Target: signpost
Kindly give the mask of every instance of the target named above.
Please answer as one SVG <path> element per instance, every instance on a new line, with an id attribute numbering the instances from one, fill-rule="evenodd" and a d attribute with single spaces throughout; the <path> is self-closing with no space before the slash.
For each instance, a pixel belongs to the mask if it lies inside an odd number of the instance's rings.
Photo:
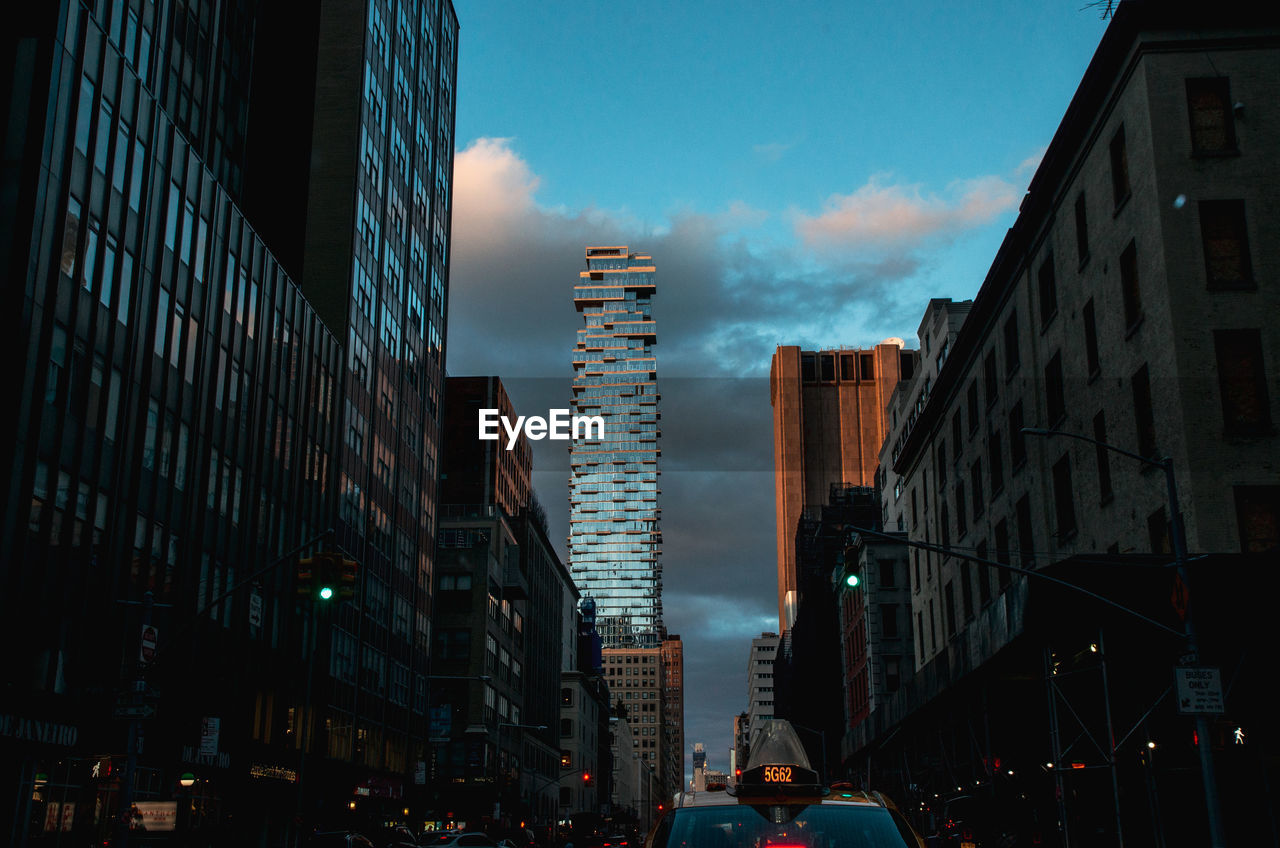
<path id="1" fill-rule="evenodd" d="M 1225 708 L 1219 668 L 1203 667 L 1179 667 L 1174 669 L 1178 713 L 1186 715 L 1201 715 L 1205 714 L 1220 715 L 1225 712 Z"/>
<path id="2" fill-rule="evenodd" d="M 155 626 L 148 624 L 144 624 L 141 631 L 139 661 L 144 664 L 150 664 L 155 658 L 157 650 L 158 640 L 158 631 Z"/>

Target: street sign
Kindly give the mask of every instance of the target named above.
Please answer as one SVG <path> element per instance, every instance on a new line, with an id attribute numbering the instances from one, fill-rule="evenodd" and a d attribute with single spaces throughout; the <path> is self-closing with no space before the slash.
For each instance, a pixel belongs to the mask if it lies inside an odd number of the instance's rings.
<path id="1" fill-rule="evenodd" d="M 139 658 L 142 663 L 151 663 L 154 659 L 156 654 L 158 641 L 158 629 L 152 625 L 143 625 L 141 633 Z"/>
<path id="2" fill-rule="evenodd" d="M 258 628 L 262 628 L 263 618 L 263 597 L 255 590 L 249 595 L 249 609 L 248 622 L 251 627 Z"/>
<path id="3" fill-rule="evenodd" d="M 127 705 L 118 705 L 113 712 L 113 717 L 119 719 L 146 719 L 155 716 L 155 707 L 149 704 L 129 704 Z"/>
<path id="4" fill-rule="evenodd" d="M 201 738 L 199 750 L 199 754 L 203 756 L 217 756 L 219 747 L 220 723 L 220 717 L 204 717 L 202 721 Z"/>
<path id="5" fill-rule="evenodd" d="M 1175 683 L 1178 712 L 1182 714 L 1222 714 L 1225 709 L 1219 668 L 1197 667 L 1177 667 L 1175 671 Z"/>

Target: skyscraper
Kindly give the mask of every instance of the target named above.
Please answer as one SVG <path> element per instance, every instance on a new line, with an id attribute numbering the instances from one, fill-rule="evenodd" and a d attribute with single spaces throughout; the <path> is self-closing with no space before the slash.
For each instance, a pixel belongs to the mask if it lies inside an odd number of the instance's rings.
<path id="1" fill-rule="evenodd" d="M 396 785 L 395 813 L 418 803 L 412 787 L 424 749 L 436 452 L 447 262 L 457 21 L 449 2 L 326 1 L 301 8 L 282 4 L 63 0 L 24 7 L 8 18 L 0 49 L 0 121 L 10 145 L 0 177 L 0 261 L 6 274 L 0 308 L 21 357 L 5 393 L 16 405 L 3 441 L 17 448 L 0 459 L 0 578 L 10 590 L 0 600 L 5 642 L 39 631 L 0 699 L 0 796 L 28 799 L 0 814 L 0 841 L 24 845 L 33 823 L 55 821 L 78 842 L 106 837 L 117 810 L 121 762 L 136 757 L 140 799 L 173 804 L 173 781 L 148 781 L 147 774 L 199 772 L 209 827 L 276 843 L 330 807 L 320 786 Z M 355 601 L 319 610 L 296 598 L 294 561 L 331 526 L 362 568 Z M 145 749 L 115 706 L 118 692 L 136 692 L 133 714 L 149 713 Z M 90 763 L 59 775 L 57 793 L 35 780 L 59 761 Z M 138 639 L 153 601 L 151 639 Z"/>
<path id="2" fill-rule="evenodd" d="M 902 349 L 901 340 L 889 340 L 867 350 L 802 351 L 797 346 L 779 346 L 772 359 L 770 379 L 771 401 L 773 407 L 779 623 L 781 632 L 787 630 L 794 621 L 798 605 L 795 542 L 797 523 L 806 509 L 817 509 L 825 504 L 832 484 L 871 486 L 874 480 L 880 446 L 889 429 L 885 409 L 900 379 L 911 377 L 919 354 Z"/>
<path id="3" fill-rule="evenodd" d="M 574 290 L 574 304 L 583 317 L 573 354 L 572 414 L 603 418 L 603 433 L 583 431 L 571 443 L 569 560 L 571 572 L 584 597 L 594 598 L 599 613 L 597 624 L 605 648 L 658 647 L 663 636 L 658 493 L 659 424 L 655 324 L 651 314 L 655 268 L 650 256 L 630 252 L 627 246 L 586 247 L 586 266 Z"/>

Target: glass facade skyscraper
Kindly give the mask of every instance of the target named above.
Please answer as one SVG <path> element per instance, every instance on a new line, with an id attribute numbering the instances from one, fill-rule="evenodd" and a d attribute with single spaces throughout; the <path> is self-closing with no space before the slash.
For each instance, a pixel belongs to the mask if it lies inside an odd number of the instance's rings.
<path id="1" fill-rule="evenodd" d="M 236 844 L 290 844 L 360 787 L 388 787 L 380 801 L 361 801 L 369 815 L 425 818 L 426 715 L 445 301 L 447 287 L 458 20 L 449 0 L 324 0 L 310 5 L 201 0 L 60 0 L 15 8 L 0 43 L 0 117 L 8 152 L 0 176 L 1 322 L 20 353 L 4 384 L 13 407 L 0 439 L 13 449 L 0 456 L 0 637 L 25 647 L 0 696 L 0 843 L 22 846 L 52 831 L 77 844 L 104 840 L 114 827 L 126 761 L 135 760 L 134 801 L 173 804 L 178 773 L 198 774 L 201 815 L 178 818 L 193 840 L 213 832 Z M 319 609 L 296 594 L 295 552 L 313 551 L 326 529 L 360 565 L 355 598 Z M 159 657 L 148 669 L 139 634 L 148 618 Z M 145 745 L 131 729 L 146 719 Z"/>
<path id="2" fill-rule="evenodd" d="M 656 330 L 651 312 L 655 270 L 651 256 L 630 252 L 627 246 L 587 247 L 586 264 L 574 289 L 574 305 L 583 318 L 573 353 L 572 414 L 601 417 L 604 433 L 583 432 L 571 442 L 569 569 L 584 598 L 594 598 L 598 611 L 597 626 L 605 648 L 660 646 L 663 632 L 660 551 L 660 510 L 658 506 L 659 400 L 655 352 Z"/>

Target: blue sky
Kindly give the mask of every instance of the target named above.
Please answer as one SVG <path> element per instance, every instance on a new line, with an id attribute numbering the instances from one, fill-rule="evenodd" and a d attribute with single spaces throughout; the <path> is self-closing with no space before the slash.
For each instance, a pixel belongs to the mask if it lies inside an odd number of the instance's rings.
<path id="1" fill-rule="evenodd" d="M 896 335 L 916 347 L 915 330 L 930 297 L 972 298 L 1106 25 L 1082 0 L 957 3 L 580 2 L 523 3 L 456 0 L 460 26 L 448 367 L 451 375 L 498 373 L 524 415 L 567 404 L 575 315 L 569 295 L 587 244 L 624 244 L 653 254 L 658 270 L 659 377 L 663 393 L 663 510 L 666 621 L 686 642 L 686 741 L 705 741 L 712 767 L 726 768 L 732 715 L 745 707 L 749 638 L 776 627 L 773 494 L 768 367 L 774 345 L 865 346 Z M 557 539 L 567 530 L 567 465 L 562 446 L 542 442 L 535 453 L 535 481 Z"/>

